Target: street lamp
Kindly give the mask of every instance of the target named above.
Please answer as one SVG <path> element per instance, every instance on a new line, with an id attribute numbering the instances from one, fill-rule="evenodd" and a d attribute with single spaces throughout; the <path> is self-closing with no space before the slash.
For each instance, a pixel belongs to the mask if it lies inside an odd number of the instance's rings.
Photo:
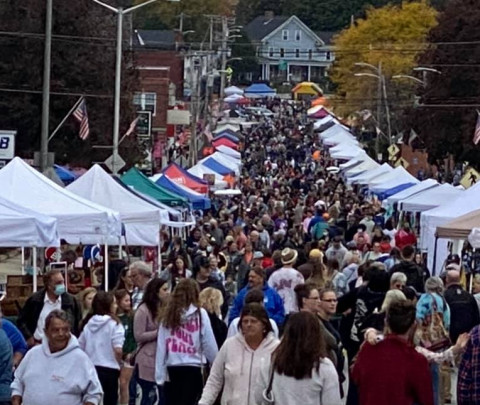
<path id="1" fill-rule="evenodd" d="M 118 170 L 117 163 L 119 159 L 118 151 L 119 141 L 120 104 L 121 67 L 122 53 L 123 27 L 123 16 L 135 10 L 152 3 L 158 0 L 147 0 L 146 2 L 127 8 L 121 7 L 115 8 L 99 0 L 92 0 L 96 3 L 110 10 L 117 14 L 117 24 L 116 47 L 115 74 L 115 84 L 114 107 L 113 138 L 112 168 L 113 174 L 117 174 Z M 180 0 L 168 0 L 172 2 L 177 2 Z"/>
<path id="2" fill-rule="evenodd" d="M 367 67 L 374 70 L 378 74 L 368 73 L 355 73 L 354 76 L 359 77 L 372 77 L 378 79 L 378 85 L 377 92 L 378 96 L 377 107 L 377 122 L 380 126 L 381 107 L 382 95 L 385 102 L 385 106 L 387 123 L 387 128 L 389 143 L 392 144 L 390 114 L 387 96 L 385 75 L 382 72 L 382 65 L 380 61 L 378 67 L 368 63 L 362 62 L 358 62 L 353 65 L 363 67 Z M 379 150 L 379 138 L 377 134 L 376 143 L 376 151 L 378 156 Z"/>
<path id="3" fill-rule="evenodd" d="M 407 79 L 412 80 L 423 85 L 424 87 L 426 84 L 426 82 L 417 78 L 413 76 L 407 75 L 396 75 L 392 76 L 392 79 Z"/>

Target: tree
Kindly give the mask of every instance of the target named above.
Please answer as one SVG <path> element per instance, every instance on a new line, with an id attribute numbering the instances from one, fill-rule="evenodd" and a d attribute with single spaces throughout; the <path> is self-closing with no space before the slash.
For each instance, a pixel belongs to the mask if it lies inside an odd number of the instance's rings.
<path id="1" fill-rule="evenodd" d="M 91 149 L 92 144 L 112 144 L 112 127 L 116 24 L 114 15 L 101 7 L 97 7 L 88 0 L 78 0 L 74 2 L 56 2 L 53 11 L 51 78 L 50 131 L 53 130 L 78 99 L 80 94 L 85 95 L 90 125 L 90 136 L 85 142 L 78 138 L 79 125 L 74 118 L 70 118 L 49 144 L 49 150 L 55 152 L 58 161 L 68 161 L 88 165 L 92 161 L 106 158 L 111 151 L 105 150 L 100 152 Z M 2 90 L 0 100 L 0 129 L 17 129 L 16 153 L 21 156 L 32 157 L 33 152 L 40 149 L 40 129 L 41 119 L 45 2 L 40 0 L 26 0 L 19 2 L 12 0 L 3 0 L 0 22 L 3 31 L 13 34 L 0 36 L 0 81 L 9 91 Z M 121 129 L 126 129 L 133 118 L 133 110 L 131 105 L 132 91 L 135 81 L 135 73 L 133 67 L 124 69 L 122 78 Z M 140 156 L 133 140 L 126 140 L 122 155 L 130 164 Z M 129 62 L 132 58 L 126 51 L 125 62 Z"/>
<path id="2" fill-rule="evenodd" d="M 425 40 L 430 29 L 436 25 L 437 12 L 424 1 L 406 2 L 399 6 L 390 5 L 377 9 L 369 8 L 365 19 L 356 20 L 355 24 L 341 32 L 334 40 L 336 59 L 331 70 L 331 77 L 337 88 L 334 103 L 339 113 L 346 114 L 367 108 L 375 112 L 378 104 L 382 101 L 377 95 L 378 79 L 371 77 L 355 77 L 355 73 L 360 73 L 376 74 L 375 70 L 365 67 L 354 66 L 360 62 L 367 63 L 375 66 L 382 65 L 382 71 L 385 76 L 386 85 L 393 117 L 397 116 L 407 106 L 413 104 L 413 85 L 404 81 L 397 83 L 391 80 L 392 76 L 402 74 L 407 75 L 412 74 L 412 68 L 416 65 L 415 60 L 420 51 L 425 49 Z"/>
<path id="3" fill-rule="evenodd" d="M 241 37 L 235 39 L 235 41 L 232 46 L 232 58 L 241 58 L 241 60 L 234 60 L 229 64 L 233 70 L 233 74 L 232 83 L 239 84 L 246 84 L 245 74 L 250 73 L 255 73 L 259 71 L 259 67 L 254 46 L 252 44 L 245 33 L 243 32 Z"/>
<path id="4" fill-rule="evenodd" d="M 288 1 L 284 0 L 239 0 L 236 9 L 236 17 L 239 24 L 245 25 L 252 21 L 255 17 L 259 16 L 264 15 L 265 11 L 272 11 L 276 15 L 285 15 L 286 11 L 285 7 Z"/>
<path id="5" fill-rule="evenodd" d="M 476 111 L 480 102 L 480 55 L 478 21 L 480 21 L 480 3 L 475 0 L 452 0 L 447 5 L 444 13 L 440 16 L 438 26 L 432 30 L 428 38 L 430 46 L 419 58 L 419 65 L 435 68 L 441 71 L 441 75 L 430 73 L 426 74 L 427 85 L 420 93 L 420 106 L 412 111 L 410 123 L 416 130 L 426 145 L 431 162 L 443 159 L 451 154 L 458 163 L 466 161 L 480 169 L 480 149 L 472 141 L 478 115 Z M 467 107 L 454 107 L 459 104 Z M 438 107 L 427 107 L 430 105 L 438 105 Z"/>

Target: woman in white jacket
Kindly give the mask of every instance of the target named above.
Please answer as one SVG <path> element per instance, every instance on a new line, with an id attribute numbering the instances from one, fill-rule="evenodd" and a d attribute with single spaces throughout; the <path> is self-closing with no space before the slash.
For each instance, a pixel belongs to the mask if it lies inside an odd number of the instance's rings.
<path id="1" fill-rule="evenodd" d="M 208 361 L 211 365 L 217 355 L 218 349 L 207 312 L 199 306 L 199 286 L 193 279 L 181 279 L 176 286 L 172 293 L 161 321 L 158 333 L 155 367 L 155 377 L 157 384 L 161 386 L 165 385 L 165 395 L 166 405 L 197 405 L 203 386 L 202 369 Z"/>
<path id="2" fill-rule="evenodd" d="M 117 405 L 118 397 L 118 384 L 120 372 L 120 363 L 122 358 L 125 336 L 124 327 L 116 315 L 117 305 L 114 294 L 110 292 L 99 291 L 95 296 L 92 303 L 92 311 L 85 319 L 83 329 L 78 341 L 81 348 L 88 356 L 95 366 L 101 384 L 104 392 L 103 405 Z"/>
<path id="3" fill-rule="evenodd" d="M 262 367 L 258 389 L 255 394 L 257 405 L 274 403 L 284 405 L 337 405 L 341 404 L 338 376 L 334 365 L 326 356 L 326 349 L 318 319 L 311 312 L 300 312 L 290 316 L 281 342 L 272 355 L 272 365 L 265 363 Z"/>
<path id="4" fill-rule="evenodd" d="M 269 362 L 270 356 L 277 346 L 279 342 L 274 336 L 267 312 L 261 304 L 257 303 L 245 304 L 241 314 L 239 323 L 241 332 L 226 341 L 222 347 L 211 369 L 209 377 L 198 405 L 213 405 L 222 389 L 221 405 L 257 405 L 254 394 L 258 383 L 260 370 L 262 363 Z"/>

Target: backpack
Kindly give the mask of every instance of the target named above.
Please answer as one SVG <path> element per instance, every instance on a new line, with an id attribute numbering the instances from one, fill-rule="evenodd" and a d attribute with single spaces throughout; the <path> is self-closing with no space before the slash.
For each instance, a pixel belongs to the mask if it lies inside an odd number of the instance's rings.
<path id="1" fill-rule="evenodd" d="M 322 221 L 320 221 L 315 224 L 311 230 L 311 235 L 314 240 L 319 240 L 324 237 L 325 231 L 326 231 L 330 228 L 329 227 L 327 223 Z"/>
<path id="2" fill-rule="evenodd" d="M 416 330 L 416 334 L 421 346 L 433 352 L 440 352 L 449 348 L 452 344 L 443 323 L 443 312 L 439 311 L 437 301 L 433 294 L 428 294 L 431 298 L 432 301 L 430 310 Z M 446 304 L 443 299 L 444 311 Z"/>

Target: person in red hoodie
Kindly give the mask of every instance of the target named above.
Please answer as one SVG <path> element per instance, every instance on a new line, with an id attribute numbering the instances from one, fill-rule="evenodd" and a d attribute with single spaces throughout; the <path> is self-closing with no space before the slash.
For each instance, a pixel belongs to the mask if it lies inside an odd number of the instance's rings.
<path id="1" fill-rule="evenodd" d="M 378 405 L 382 404 L 395 405 L 433 405 L 434 401 L 431 376 L 427 359 L 416 351 L 411 342 L 416 328 L 416 310 L 413 304 L 406 302 L 391 303 L 386 316 L 387 329 L 390 331 L 381 342 L 375 345 L 364 344 L 360 350 L 357 358 L 352 367 L 352 373 L 351 377 L 358 389 L 360 405 Z"/>
<path id="2" fill-rule="evenodd" d="M 417 240 L 415 233 L 412 230 L 408 221 L 404 221 L 402 229 L 397 232 L 395 236 L 395 244 L 401 251 L 406 245 L 416 246 Z"/>

